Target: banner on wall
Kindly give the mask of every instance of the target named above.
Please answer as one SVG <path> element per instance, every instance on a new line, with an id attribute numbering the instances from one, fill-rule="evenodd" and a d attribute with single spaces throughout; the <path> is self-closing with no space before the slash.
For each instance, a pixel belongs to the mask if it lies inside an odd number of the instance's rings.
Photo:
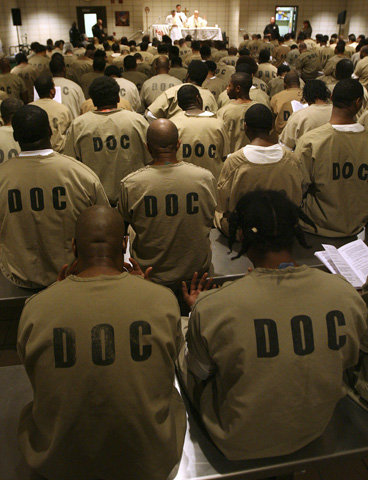
<path id="1" fill-rule="evenodd" d="M 119 12 L 115 12 L 115 25 L 117 26 L 121 26 L 125 27 L 126 26 L 130 26 L 130 20 L 129 11 L 123 11 Z"/>

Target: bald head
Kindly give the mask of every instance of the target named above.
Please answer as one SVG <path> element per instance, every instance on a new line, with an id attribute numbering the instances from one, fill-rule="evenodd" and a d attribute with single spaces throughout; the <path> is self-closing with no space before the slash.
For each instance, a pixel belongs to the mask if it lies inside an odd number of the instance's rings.
<path id="1" fill-rule="evenodd" d="M 78 267 L 80 271 L 91 266 L 114 266 L 120 270 L 122 267 L 122 262 L 123 254 L 122 247 L 125 230 L 123 220 L 119 213 L 114 209 L 107 206 L 97 205 L 88 208 L 81 213 L 77 220 L 75 233 L 76 255 L 78 259 Z"/>
<path id="2" fill-rule="evenodd" d="M 153 122 L 149 127 L 147 133 L 147 145 L 150 152 L 153 155 L 161 153 L 175 153 L 177 149 L 178 139 L 178 132 L 177 128 L 174 123 L 167 119 L 158 119 Z"/>
<path id="3" fill-rule="evenodd" d="M 165 56 L 161 56 L 157 58 L 156 63 L 156 68 L 157 72 L 164 72 L 162 71 L 168 72 L 169 70 L 169 58 Z"/>
<path id="4" fill-rule="evenodd" d="M 295 71 L 291 71 L 287 73 L 284 78 L 284 83 L 286 87 L 287 88 L 291 88 L 300 87 L 300 79 L 298 73 Z"/>
<path id="5" fill-rule="evenodd" d="M 299 45 L 299 51 L 302 52 L 306 51 L 307 49 L 307 45 L 303 42 L 302 41 Z"/>

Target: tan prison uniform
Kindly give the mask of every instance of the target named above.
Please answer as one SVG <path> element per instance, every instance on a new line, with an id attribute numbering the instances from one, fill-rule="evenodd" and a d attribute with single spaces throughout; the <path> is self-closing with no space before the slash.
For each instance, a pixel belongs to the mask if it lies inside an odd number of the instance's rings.
<path id="1" fill-rule="evenodd" d="M 157 118 L 167 118 L 169 119 L 177 113 L 182 111 L 179 106 L 177 100 L 177 93 L 182 85 L 193 85 L 189 83 L 178 85 L 170 88 L 164 92 L 149 106 L 148 110 Z M 196 86 L 200 92 L 203 102 L 203 109 L 213 112 L 215 112 L 218 110 L 217 103 L 214 97 L 210 91 L 202 87 Z"/>
<path id="2" fill-rule="evenodd" d="M 193 272 L 204 273 L 209 268 L 211 260 L 211 252 L 209 236 L 213 221 L 214 212 L 216 205 L 216 180 L 208 170 L 185 162 L 158 166 L 148 166 L 126 177 L 122 182 L 118 208 L 125 221 L 130 223 L 136 234 L 131 247 L 131 254 L 143 270 L 153 265 L 151 278 L 157 283 L 176 282 L 192 278 Z"/>
<path id="3" fill-rule="evenodd" d="M 92 83 L 95 79 L 103 76 L 103 73 L 92 71 L 93 72 L 88 72 L 83 74 L 80 79 L 80 85 L 83 91 L 84 95 L 86 99 L 90 98 L 89 92 L 89 88 Z"/>
<path id="4" fill-rule="evenodd" d="M 336 55 L 335 55 L 329 59 L 323 69 L 323 73 L 325 76 L 334 75 L 335 73 L 337 63 L 338 63 L 345 58 L 344 56 Z"/>
<path id="5" fill-rule="evenodd" d="M 125 79 L 130 81 L 135 84 L 139 92 L 140 92 L 142 87 L 144 83 L 148 78 L 148 76 L 141 72 L 137 71 L 127 71 L 122 73 L 122 78 L 126 78 Z"/>
<path id="6" fill-rule="evenodd" d="M 147 65 L 151 65 L 154 59 L 154 55 L 151 53 L 147 51 L 140 51 L 141 56 L 142 54 L 143 59 L 143 63 L 146 63 Z"/>
<path id="7" fill-rule="evenodd" d="M 368 110 L 366 110 L 360 117 L 358 121 L 358 123 L 362 124 L 367 130 L 368 126 Z"/>
<path id="8" fill-rule="evenodd" d="M 36 54 L 30 58 L 29 57 L 28 64 L 32 66 L 37 70 L 39 75 L 43 74 L 47 74 L 51 75 L 51 73 L 49 67 L 50 59 L 44 56 Z"/>
<path id="9" fill-rule="evenodd" d="M 171 67 L 170 70 L 170 75 L 176 77 L 174 78 L 178 78 L 182 83 L 185 82 L 186 77 L 187 73 L 187 69 L 183 67 Z"/>
<path id="10" fill-rule="evenodd" d="M 220 61 L 219 62 L 220 65 L 219 65 L 221 68 L 221 64 L 231 65 L 231 66 L 235 67 L 238 60 L 239 60 L 239 56 L 237 55 L 231 55 L 233 56 L 228 56 L 222 57 Z"/>
<path id="11" fill-rule="evenodd" d="M 315 79 L 318 75 L 320 68 L 319 56 L 317 51 L 313 50 L 305 51 L 299 55 L 295 62 L 295 68 L 300 74 L 303 80 L 305 81 L 309 79 Z"/>
<path id="12" fill-rule="evenodd" d="M 28 64 L 24 63 L 13 68 L 10 73 L 17 75 L 22 78 L 25 84 L 27 90 L 28 98 L 29 102 L 33 101 L 34 97 L 34 83 L 39 74 L 39 72 L 32 66 Z"/>
<path id="13" fill-rule="evenodd" d="M 299 140 L 295 152 L 296 156 L 301 161 L 305 186 L 308 190 L 303 206 L 304 212 L 316 223 L 318 235 L 330 237 L 343 237 L 357 234 L 368 220 L 368 190 L 367 186 L 368 174 L 368 165 L 366 160 L 368 136 L 368 131 L 338 131 L 329 123 L 328 123 L 305 134 Z M 312 227 L 302 224 L 305 230 L 313 233 Z"/>
<path id="14" fill-rule="evenodd" d="M 137 170 L 152 160 L 150 155 L 145 146 L 148 124 L 143 117 L 136 113 L 125 110 L 113 109 L 115 110 L 89 112 L 75 119 L 72 124 L 68 135 L 65 153 L 74 157 L 90 167 L 99 177 L 109 200 L 112 204 L 116 204 L 118 197 L 120 180 L 132 172 Z"/>
<path id="15" fill-rule="evenodd" d="M 236 71 L 234 66 L 222 64 L 218 64 L 217 67 L 216 72 L 216 76 L 222 79 L 226 84 L 227 85 L 230 79 L 231 75 L 233 75 Z"/>
<path id="16" fill-rule="evenodd" d="M 268 92 L 268 88 L 266 82 L 265 83 L 262 79 L 255 77 L 257 76 L 253 76 L 252 81 L 254 86 L 255 86 L 260 89 L 266 93 Z"/>
<path id="17" fill-rule="evenodd" d="M 360 60 L 359 60 L 355 68 L 354 74 L 357 76 L 360 82 L 363 86 L 368 87 L 368 56 L 367 56 Z"/>
<path id="18" fill-rule="evenodd" d="M 285 60 L 288 65 L 292 67 L 295 67 L 297 58 L 300 56 L 300 53 L 298 49 L 292 49 L 287 53 L 286 60 Z"/>
<path id="19" fill-rule="evenodd" d="M 334 55 L 334 51 L 332 48 L 325 46 L 321 46 L 317 51 L 319 56 L 320 64 L 320 65 L 323 70 L 326 66 L 326 65 L 330 58 L 332 58 L 335 54 Z"/>
<path id="20" fill-rule="evenodd" d="M 276 77 L 276 78 L 270 81 L 268 85 L 268 93 L 271 98 L 278 93 L 283 91 L 284 89 L 284 78 L 282 77 Z"/>
<path id="21" fill-rule="evenodd" d="M 62 77 L 53 77 L 53 79 L 55 86 L 59 86 L 61 89 L 62 103 L 69 108 L 73 119 L 80 115 L 81 107 L 85 100 L 83 92 L 80 86 L 76 83 L 66 78 Z"/>
<path id="22" fill-rule="evenodd" d="M 144 82 L 140 94 L 143 106 L 146 108 L 154 102 L 163 92 L 172 87 L 176 85 L 182 85 L 182 82 L 176 78 L 168 74 L 160 74 L 152 77 Z"/>
<path id="23" fill-rule="evenodd" d="M 284 63 L 290 50 L 290 47 L 286 45 L 280 45 L 279 47 L 275 48 L 275 50 L 273 56 L 273 62 L 276 68 L 277 67 L 278 67 Z"/>
<path id="24" fill-rule="evenodd" d="M 296 112 L 292 113 L 287 122 L 285 127 L 280 135 L 279 140 L 282 144 L 294 150 L 298 141 L 303 134 L 330 121 L 332 110 L 332 104 L 313 104 Z"/>
<path id="25" fill-rule="evenodd" d="M 215 76 L 208 78 L 203 82 L 202 86 L 207 89 L 211 91 L 216 100 L 217 101 L 220 94 L 224 91 L 226 91 L 226 87 L 227 87 L 226 83 L 219 77 Z"/>
<path id="26" fill-rule="evenodd" d="M 227 56 L 228 56 L 228 54 L 227 50 L 220 50 L 212 54 L 213 61 L 216 63 L 219 63 L 221 60 L 223 58 Z"/>
<path id="27" fill-rule="evenodd" d="M 74 81 L 80 85 L 82 75 L 86 73 L 94 71 L 93 70 L 93 60 L 89 58 L 81 58 L 83 59 L 78 58 L 75 62 L 72 63 L 70 67 L 67 71 L 67 78 L 72 79 L 70 80 Z"/>
<path id="28" fill-rule="evenodd" d="M 290 116 L 293 112 L 291 101 L 294 100 L 301 102 L 302 97 L 303 93 L 300 88 L 289 88 L 273 96 L 271 100 L 271 108 L 276 117 L 275 122 L 275 132 L 280 135 L 287 122 Z"/>
<path id="29" fill-rule="evenodd" d="M 181 456 L 186 424 L 185 407 L 174 385 L 175 361 L 181 340 L 180 327 L 180 313 L 175 296 L 169 290 L 135 276 L 125 273 L 115 276 L 104 275 L 88 278 L 71 276 L 30 299 L 23 312 L 18 333 L 18 351 L 34 389 L 34 400 L 23 409 L 20 420 L 18 438 L 20 449 L 29 465 L 48 478 L 88 480 L 92 478 L 114 479 L 161 480 L 166 478 Z"/>
<path id="30" fill-rule="evenodd" d="M 262 40 L 253 40 L 248 43 L 248 47 L 247 48 L 249 49 L 250 53 L 251 56 L 257 59 L 259 55 L 260 49 L 261 51 L 261 46 L 263 42 L 260 41 Z"/>
<path id="31" fill-rule="evenodd" d="M 23 79 L 17 75 L 10 73 L 0 74 L 0 90 L 6 93 L 9 97 L 18 99 L 22 100 L 22 94 L 28 91 L 25 83 Z"/>
<path id="32" fill-rule="evenodd" d="M 217 114 L 224 121 L 230 140 L 230 152 L 235 152 L 249 143 L 249 140 L 244 131 L 244 117 L 247 110 L 258 102 L 252 101 L 245 103 L 238 103 L 235 101 L 231 101 L 220 109 Z"/>
<path id="33" fill-rule="evenodd" d="M 14 139 L 12 126 L 0 126 L 0 164 L 19 154 L 20 150 L 19 144 Z"/>
<path id="34" fill-rule="evenodd" d="M 141 108 L 141 102 L 139 93 L 137 88 L 135 84 L 127 79 L 121 78 L 114 78 L 117 83 L 118 83 L 120 90 L 119 94 L 120 98 L 128 101 L 132 107 L 134 111 L 139 111 Z"/>
<path id="35" fill-rule="evenodd" d="M 256 78 L 258 78 L 262 80 L 268 85 L 269 81 L 277 77 L 277 68 L 270 63 L 266 62 L 268 63 L 262 63 L 258 65 L 258 69 L 255 75 Z"/>
<path id="36" fill-rule="evenodd" d="M 224 285 L 221 289 L 201 293 L 191 313 L 187 338 L 189 352 L 186 358 L 189 373 L 183 372 L 183 379 L 190 398 L 199 412 L 210 437 L 225 456 L 231 460 L 249 459 L 284 455 L 296 451 L 322 434 L 333 414 L 336 404 L 346 393 L 342 383 L 343 370 L 358 363 L 359 341 L 367 328 L 367 310 L 356 290 L 342 278 L 303 265 L 281 269 L 269 269 L 257 268 L 241 279 Z"/>
<path id="37" fill-rule="evenodd" d="M 221 118 L 210 112 L 205 112 L 199 115 L 191 115 L 190 112 L 181 112 L 170 119 L 177 126 L 179 133 L 179 139 L 181 143 L 177 156 L 178 160 L 182 160 L 210 170 L 213 175 L 217 180 L 227 155 L 231 152 L 229 138 L 226 126 Z"/>
<path id="38" fill-rule="evenodd" d="M 75 222 L 80 213 L 86 208 L 95 204 L 108 204 L 107 198 L 98 177 L 86 166 L 76 160 L 51 151 L 48 155 L 22 156 L 14 157 L 0 165 L 0 218 L 1 272 L 16 285 L 32 288 L 39 288 L 47 286 L 54 282 L 62 265 L 73 260 L 71 241 L 75 233 Z"/>
<path id="39" fill-rule="evenodd" d="M 189 66 L 189 65 L 193 60 L 197 60 L 202 61 L 202 58 L 199 52 L 198 54 L 194 54 L 188 55 L 184 58 L 182 63 L 187 66 Z"/>
<path id="40" fill-rule="evenodd" d="M 52 131 L 51 144 L 54 150 L 59 152 L 63 151 L 65 144 L 67 131 L 72 121 L 72 114 L 68 107 L 55 101 L 55 100 L 47 98 L 43 98 L 31 103 L 45 110 L 48 115 L 51 129 Z"/>
<path id="41" fill-rule="evenodd" d="M 228 214 L 235 210 L 238 201 L 247 193 L 258 189 L 267 190 L 273 190 L 285 192 L 290 200 L 299 206 L 302 199 L 302 175 L 299 163 L 293 154 L 277 144 L 267 147 L 263 147 L 252 145 L 248 145 L 232 154 L 226 159 L 218 183 L 218 203 L 216 217 L 216 224 L 224 234 L 228 236 Z M 221 211 L 224 215 L 217 213 Z"/>
<path id="42" fill-rule="evenodd" d="M 179 55 L 182 59 L 188 55 L 191 54 L 192 51 L 190 47 L 183 47 L 179 49 Z M 227 52 L 226 53 L 227 55 Z"/>

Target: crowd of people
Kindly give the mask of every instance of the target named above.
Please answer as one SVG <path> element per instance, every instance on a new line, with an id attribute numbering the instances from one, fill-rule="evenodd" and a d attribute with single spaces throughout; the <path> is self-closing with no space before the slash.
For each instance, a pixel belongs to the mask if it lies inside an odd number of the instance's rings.
<path id="1" fill-rule="evenodd" d="M 18 351 L 34 389 L 34 401 L 22 410 L 18 435 L 20 448 L 30 467 L 49 480 L 166 479 L 180 460 L 186 427 L 185 407 L 174 385 L 175 371 L 215 445 L 230 461 L 290 454 L 322 434 L 339 399 L 348 391 L 368 410 L 367 354 L 368 347 L 366 298 L 341 277 L 297 264 L 292 254 L 295 241 L 308 248 L 305 232 L 336 239 L 360 235 L 368 221 L 368 163 L 365 156 L 368 143 L 368 40 L 363 36 L 312 35 L 310 23 L 306 21 L 300 34 L 280 36 L 273 16 L 262 34 L 246 35 L 240 45 L 227 47 L 224 42 L 159 39 L 144 36 L 140 43 L 108 36 L 98 21 L 92 43 L 72 25 L 73 43 L 47 41 L 47 47 L 34 41 L 31 54 L 17 53 L 14 66 L 7 57 L 0 60 L 0 268 L 8 280 L 21 287 L 42 290 L 27 302 L 19 324 Z M 240 241 L 240 255 L 247 255 L 255 267 L 241 279 L 219 288 L 212 288 L 210 229 L 217 228 L 228 238 L 230 250 Z M 181 318 L 177 298 L 165 285 L 179 287 L 191 311 L 191 318 Z M 123 263 L 128 238 L 130 246 L 130 263 Z"/>

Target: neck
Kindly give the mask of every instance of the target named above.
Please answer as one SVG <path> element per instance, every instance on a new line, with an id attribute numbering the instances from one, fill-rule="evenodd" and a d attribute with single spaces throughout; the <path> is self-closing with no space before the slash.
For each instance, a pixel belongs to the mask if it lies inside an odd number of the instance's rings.
<path id="1" fill-rule="evenodd" d="M 95 110 L 97 111 L 99 111 L 112 110 L 117 109 L 117 104 L 113 104 L 111 105 L 110 105 L 99 107 Z"/>
<path id="2" fill-rule="evenodd" d="M 325 101 L 320 99 L 316 99 L 314 102 L 315 105 L 325 105 L 328 103 Z"/>
<path id="3" fill-rule="evenodd" d="M 253 101 L 250 99 L 249 94 L 243 94 L 243 95 L 237 98 L 236 97 L 235 103 L 241 104 L 245 103 L 249 103 Z"/>
<path id="4" fill-rule="evenodd" d="M 106 275 L 111 276 L 119 275 L 123 272 L 114 267 L 104 266 L 99 266 L 95 265 L 97 266 L 91 266 L 84 269 L 79 273 L 76 275 L 79 277 L 86 278 L 90 277 L 94 277 L 102 275 Z"/>
<path id="5" fill-rule="evenodd" d="M 192 105 L 194 106 L 187 107 L 184 111 L 190 115 L 198 115 L 204 112 L 204 110 L 200 108 L 196 105 Z"/>
<path id="6" fill-rule="evenodd" d="M 170 151 L 170 152 L 158 152 L 151 153 L 153 160 L 152 165 L 158 166 L 156 165 L 174 164 L 179 163 L 179 162 L 176 157 L 176 152 L 174 152 Z"/>
<path id="7" fill-rule="evenodd" d="M 352 124 L 356 123 L 354 119 L 354 117 L 349 110 L 345 109 L 341 109 L 334 107 L 333 106 L 330 122 L 330 124 L 335 125 L 343 125 Z"/>
<path id="8" fill-rule="evenodd" d="M 295 267 L 297 264 L 293 259 L 290 252 L 285 250 L 280 252 L 268 252 L 265 256 L 259 257 L 256 253 L 253 258 L 249 257 L 254 265 L 255 269 L 256 268 L 278 269 L 279 265 L 283 263 L 292 263 Z"/>
<path id="9" fill-rule="evenodd" d="M 52 147 L 49 139 L 42 139 L 37 142 L 32 143 L 28 144 L 26 143 L 20 143 L 21 151 L 30 151 L 41 150 L 52 149 Z"/>
<path id="10" fill-rule="evenodd" d="M 93 277 L 101 275 L 118 275 L 122 273 L 123 269 L 123 257 L 116 259 L 102 256 L 98 256 L 87 259 L 78 258 L 78 266 L 79 272 L 77 276 L 84 277 Z"/>
<path id="11" fill-rule="evenodd" d="M 250 133 L 246 132 L 247 135 L 250 141 L 250 145 L 261 146 L 266 147 L 274 145 L 275 143 L 272 139 L 268 133 L 258 133 L 256 137 L 254 136 Z"/>

